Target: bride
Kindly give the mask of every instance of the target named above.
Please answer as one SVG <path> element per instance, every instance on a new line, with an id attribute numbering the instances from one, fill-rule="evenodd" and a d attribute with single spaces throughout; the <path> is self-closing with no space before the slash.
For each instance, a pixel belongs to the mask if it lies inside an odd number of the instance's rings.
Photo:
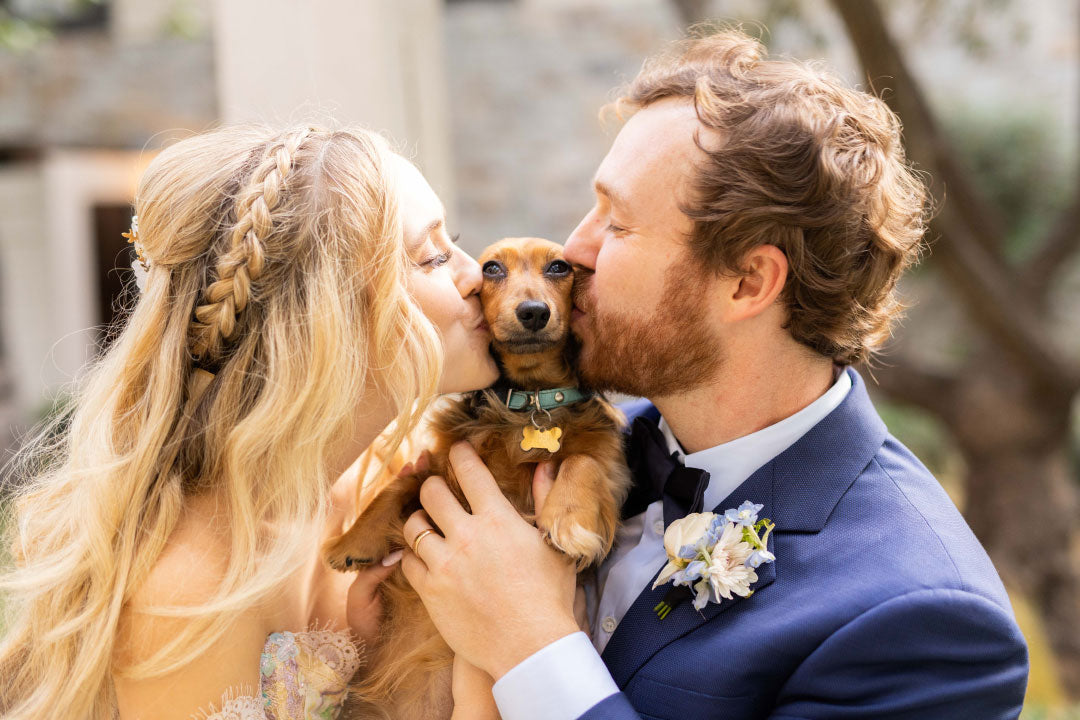
<path id="1" fill-rule="evenodd" d="M 482 276 L 475 261 L 452 245 L 440 201 L 417 170 L 371 131 L 298 127 L 281 132 L 258 126 L 229 126 L 191 137 L 164 149 L 152 162 L 138 186 L 133 240 L 149 267 L 144 291 L 118 338 L 85 376 L 71 410 L 45 428 L 21 455 L 11 493 L 6 543 L 14 564 L 0 579 L 4 618 L 0 625 L 0 715 L 11 720 L 51 717 L 179 720 L 199 716 L 276 719 L 337 717 L 348 679 L 363 661 L 363 645 L 377 637 L 380 610 L 376 587 L 394 568 L 394 557 L 356 575 L 335 573 L 318 556 L 322 541 L 337 534 L 354 511 L 355 476 L 341 474 L 392 420 L 391 448 L 412 430 L 435 394 L 485 387 L 497 377 L 477 296 Z M 497 717 L 487 675 L 460 660 L 454 668 L 455 717 Z"/>

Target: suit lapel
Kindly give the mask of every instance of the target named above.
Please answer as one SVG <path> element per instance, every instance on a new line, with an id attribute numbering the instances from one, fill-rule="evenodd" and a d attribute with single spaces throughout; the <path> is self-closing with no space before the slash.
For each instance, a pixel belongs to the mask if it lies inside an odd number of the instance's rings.
<path id="1" fill-rule="evenodd" d="M 712 511 L 717 512 L 736 507 L 746 499 L 765 505 L 758 517 L 769 518 L 777 524 L 768 547 L 773 551 L 776 534 L 791 532 L 820 532 L 836 504 L 881 447 L 888 431 L 873 407 L 860 376 L 853 369 L 847 368 L 853 384 L 849 394 L 837 408 L 790 447 L 754 473 Z M 601 654 L 620 688 L 624 690 L 637 671 L 661 649 L 705 624 L 738 603 L 762 601 L 766 598 L 734 598 L 718 603 L 709 603 L 699 612 L 686 600 L 660 621 L 653 609 L 671 588 L 670 583 L 651 590 L 651 584 L 660 570 L 659 566 L 655 575 L 627 612 Z M 776 562 L 758 567 L 758 581 L 751 586 L 755 593 L 771 584 L 776 578 L 777 567 L 783 565 L 785 558 L 778 554 Z M 628 409 L 628 416 L 659 413 L 650 405 L 639 405 Z"/>
<path id="2" fill-rule="evenodd" d="M 636 599 L 616 629 L 601 655 L 620 688 L 624 689 L 638 669 L 662 648 L 698 628 L 735 605 L 748 599 L 737 596 L 716 603 L 708 602 L 701 611 L 695 610 L 691 599 L 680 603 L 662 620 L 654 613 L 654 608 L 672 587 L 670 583 L 650 589 L 661 568 L 657 568 L 657 572 L 646 588 Z M 772 518 L 773 502 L 773 462 L 760 469 L 738 488 L 739 499 L 749 499 L 764 506 L 758 517 Z M 758 580 L 750 586 L 754 593 L 774 582 L 776 575 L 776 566 L 783 558 L 778 558 L 774 563 L 763 565 L 757 569 Z M 719 512 L 737 506 L 726 501 L 712 511 Z M 774 539 L 769 537 L 769 550 L 774 549 Z"/>

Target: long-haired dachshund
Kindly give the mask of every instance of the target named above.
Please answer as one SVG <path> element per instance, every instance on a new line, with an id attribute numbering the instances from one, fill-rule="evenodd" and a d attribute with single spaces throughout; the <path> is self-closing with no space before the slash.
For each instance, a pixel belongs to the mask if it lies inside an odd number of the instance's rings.
<path id="1" fill-rule="evenodd" d="M 536 524 L 548 542 L 576 560 L 579 571 L 603 559 L 611 548 L 622 502 L 629 487 L 629 473 L 624 463 L 621 434 L 623 418 L 605 399 L 581 387 L 573 366 L 574 342 L 569 330 L 573 273 L 558 244 L 538 238 L 510 238 L 491 245 L 480 257 L 483 273 L 481 300 L 502 376 L 492 388 L 465 394 L 436 411 L 430 423 L 435 440 L 427 466 L 399 476 L 370 502 L 347 532 L 323 548 L 329 564 L 340 571 L 373 563 L 404 544 L 402 528 L 405 517 L 418 507 L 419 486 L 428 475 L 441 475 L 462 504 L 469 507 L 446 456 L 453 442 L 468 440 L 484 460 L 505 495 L 525 518 Z M 380 638 L 370 657 L 369 670 L 354 684 L 344 718 L 388 717 L 397 720 L 449 718 L 452 710 L 451 677 L 453 654 L 437 632 L 415 592 L 398 569 L 382 586 L 384 615 Z M 534 514 L 532 479 L 537 462 L 554 459 L 558 466 L 556 479 L 539 517 Z"/>

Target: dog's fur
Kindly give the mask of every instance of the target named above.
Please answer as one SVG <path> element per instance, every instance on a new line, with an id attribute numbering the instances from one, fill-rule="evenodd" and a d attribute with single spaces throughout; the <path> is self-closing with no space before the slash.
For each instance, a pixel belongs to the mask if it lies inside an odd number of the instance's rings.
<path id="1" fill-rule="evenodd" d="M 629 486 L 629 475 L 624 463 L 621 437 L 622 415 L 599 395 L 574 404 L 535 414 L 538 425 L 562 428 L 561 447 L 554 454 L 542 449 L 521 450 L 522 429 L 533 424 L 530 411 L 509 411 L 505 401 L 510 388 L 530 390 L 579 385 L 573 366 L 574 344 L 569 330 L 573 273 L 558 244 L 536 238 L 511 238 L 490 246 L 479 259 L 486 271 L 481 296 L 485 319 L 492 333 L 492 347 L 503 373 L 493 388 L 466 394 L 438 411 L 431 422 L 435 442 L 428 467 L 401 475 L 368 505 L 350 529 L 323 548 L 329 564 L 340 570 L 375 562 L 403 544 L 402 525 L 406 516 L 418 507 L 419 486 L 428 475 L 441 475 L 464 507 L 469 507 L 446 456 L 451 445 L 460 440 L 470 441 L 490 469 L 504 494 L 523 516 L 538 527 L 548 542 L 576 560 L 580 570 L 603 559 L 611 548 L 621 505 Z M 452 652 L 439 635 L 418 598 L 398 569 L 382 586 L 384 617 L 378 645 L 370 651 L 368 666 L 354 682 L 343 717 L 439 720 L 450 717 Z M 539 517 L 535 516 L 531 481 L 537 462 L 552 459 L 558 464 L 557 477 Z M 546 303 L 551 317 L 542 327 L 530 328 L 518 309 L 527 301 Z"/>

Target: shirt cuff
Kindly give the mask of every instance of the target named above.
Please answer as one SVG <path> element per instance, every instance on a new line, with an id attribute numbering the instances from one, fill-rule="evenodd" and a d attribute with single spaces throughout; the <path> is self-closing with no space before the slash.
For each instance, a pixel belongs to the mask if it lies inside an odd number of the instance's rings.
<path id="1" fill-rule="evenodd" d="M 494 684 L 492 690 L 495 701 L 503 720 L 575 720 L 595 705 L 619 690 L 603 661 L 584 632 L 576 632 L 551 643 L 516 665 Z"/>

